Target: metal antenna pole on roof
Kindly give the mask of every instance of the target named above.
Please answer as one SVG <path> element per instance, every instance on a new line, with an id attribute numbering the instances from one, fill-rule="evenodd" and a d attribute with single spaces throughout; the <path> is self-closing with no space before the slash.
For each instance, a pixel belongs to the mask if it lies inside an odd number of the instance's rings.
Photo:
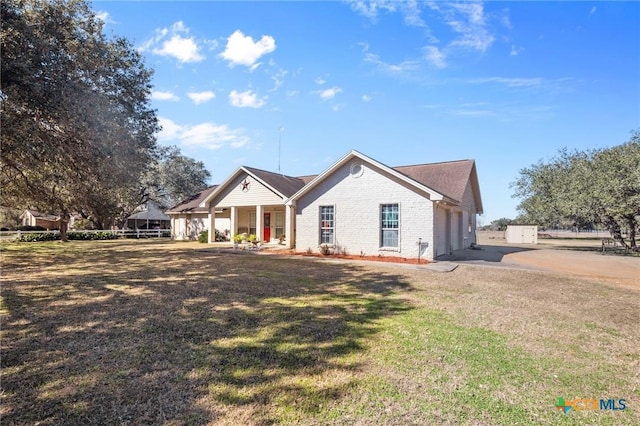
<path id="1" fill-rule="evenodd" d="M 280 126 L 278 130 L 279 132 L 279 141 L 278 160 L 278 173 L 281 173 L 281 138 L 282 134 L 284 131 L 284 127 L 282 126 Z"/>

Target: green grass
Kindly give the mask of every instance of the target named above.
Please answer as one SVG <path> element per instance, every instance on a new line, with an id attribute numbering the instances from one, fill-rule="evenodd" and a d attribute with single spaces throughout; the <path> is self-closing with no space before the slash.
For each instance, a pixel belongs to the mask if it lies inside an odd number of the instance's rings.
<path id="1" fill-rule="evenodd" d="M 457 324 L 450 315 L 423 307 L 383 321 L 382 328 L 371 363 L 375 372 L 364 379 L 353 390 L 356 400 L 347 401 L 332 408 L 327 417 L 336 420 L 344 418 L 357 422 L 378 418 L 381 423 L 399 423 L 399 419 L 411 419 L 417 423 L 454 424 L 474 424 L 478 421 L 489 424 L 634 424 L 637 420 L 637 412 L 597 412 L 562 414 L 552 408 L 559 395 L 590 395 L 582 397 L 605 397 L 612 381 L 630 389 L 631 384 L 623 377 L 611 377 L 617 372 L 613 365 L 587 362 L 567 368 L 561 358 L 534 356 L 523 349 L 509 346 L 507 337 L 490 330 Z"/>
<path id="2" fill-rule="evenodd" d="M 2 288 L 0 310 L 2 317 L 2 419 L 8 424 L 59 423 L 250 424 L 636 424 L 640 423 L 639 349 L 640 296 L 637 290 L 538 272 L 462 267 L 451 273 L 443 274 L 382 264 L 378 266 L 220 252 L 203 245 L 149 241 L 2 244 Z M 553 407 L 558 398 L 626 398 L 628 409 L 622 412 L 572 411 L 565 415 Z"/>

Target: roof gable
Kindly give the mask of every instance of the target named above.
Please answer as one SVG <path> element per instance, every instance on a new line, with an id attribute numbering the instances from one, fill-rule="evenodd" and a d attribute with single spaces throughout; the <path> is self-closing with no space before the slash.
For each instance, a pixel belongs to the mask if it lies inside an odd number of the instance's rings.
<path id="1" fill-rule="evenodd" d="M 453 199 L 445 194 L 441 193 L 425 184 L 412 178 L 409 176 L 395 169 L 385 165 L 357 151 L 352 150 L 322 173 L 316 176 L 312 179 L 302 188 L 288 199 L 287 204 L 301 197 L 337 170 L 354 158 L 358 158 L 362 161 L 371 165 L 419 190 L 429 194 L 429 198 L 433 200 L 446 200 L 452 202 L 457 202 L 457 200 Z"/>
<path id="2" fill-rule="evenodd" d="M 300 189 L 305 186 L 305 180 L 298 178 L 249 167 L 241 166 L 228 178 L 200 201 L 199 207 L 204 208 L 219 194 L 220 194 L 241 175 L 246 173 L 270 190 L 282 199 L 283 201 Z"/>

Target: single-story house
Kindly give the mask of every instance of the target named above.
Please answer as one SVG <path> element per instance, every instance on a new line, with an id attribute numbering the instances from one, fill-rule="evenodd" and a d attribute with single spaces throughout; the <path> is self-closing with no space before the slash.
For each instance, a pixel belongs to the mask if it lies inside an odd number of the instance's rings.
<path id="1" fill-rule="evenodd" d="M 59 230 L 61 222 L 60 216 L 42 213 L 34 210 L 27 209 L 22 213 L 21 217 L 21 222 L 22 226 L 41 227 L 47 230 Z"/>
<path id="2" fill-rule="evenodd" d="M 125 227 L 131 229 L 169 229 L 171 225 L 170 217 L 164 213 L 157 203 L 153 201 L 149 201 L 141 205 L 134 210 L 133 214 L 128 217 L 125 224 Z"/>
<path id="3" fill-rule="evenodd" d="M 248 167 L 240 167 L 230 177 L 201 197 L 197 208 L 207 210 L 206 228 L 211 230 L 220 218 L 229 219 L 229 229 L 232 236 L 238 233 L 256 234 L 259 241 L 272 242 L 283 240 L 287 246 L 301 252 L 318 250 L 321 245 L 335 251 L 353 254 L 393 256 L 410 258 L 419 257 L 430 259 L 467 247 L 476 242 L 476 215 L 483 211 L 476 168 L 474 160 L 466 160 L 398 167 L 390 167 L 356 151 L 350 151 L 321 174 L 313 176 L 292 177 Z M 213 242 L 213 235 L 209 232 L 209 241 Z"/>

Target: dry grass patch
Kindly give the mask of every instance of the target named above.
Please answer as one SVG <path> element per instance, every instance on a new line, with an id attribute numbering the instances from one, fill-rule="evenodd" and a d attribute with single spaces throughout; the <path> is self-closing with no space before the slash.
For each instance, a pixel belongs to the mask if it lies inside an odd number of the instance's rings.
<path id="1" fill-rule="evenodd" d="M 74 242 L 3 246 L 2 297 L 3 301 L 2 356 L 3 418 L 5 422 L 53 424 L 68 423 L 163 423 L 196 424 L 236 422 L 239 417 L 253 424 L 293 421 L 319 410 L 327 400 L 343 397 L 361 366 L 359 354 L 367 337 L 377 332 L 376 320 L 410 308 L 393 294 L 409 287 L 398 274 L 370 272 L 364 269 L 243 254 L 223 253 L 185 245 L 154 242 Z"/>
<path id="2" fill-rule="evenodd" d="M 468 267 L 444 275 L 412 267 L 320 261 L 220 251 L 207 246 L 153 241 L 107 241 L 2 245 L 2 419 L 6 424 L 281 424 L 639 424 L 640 397 L 640 329 L 640 295 L 637 290 L 547 273 Z M 552 405 L 559 398 L 625 398 L 629 408 L 623 412 L 558 412 Z"/>

